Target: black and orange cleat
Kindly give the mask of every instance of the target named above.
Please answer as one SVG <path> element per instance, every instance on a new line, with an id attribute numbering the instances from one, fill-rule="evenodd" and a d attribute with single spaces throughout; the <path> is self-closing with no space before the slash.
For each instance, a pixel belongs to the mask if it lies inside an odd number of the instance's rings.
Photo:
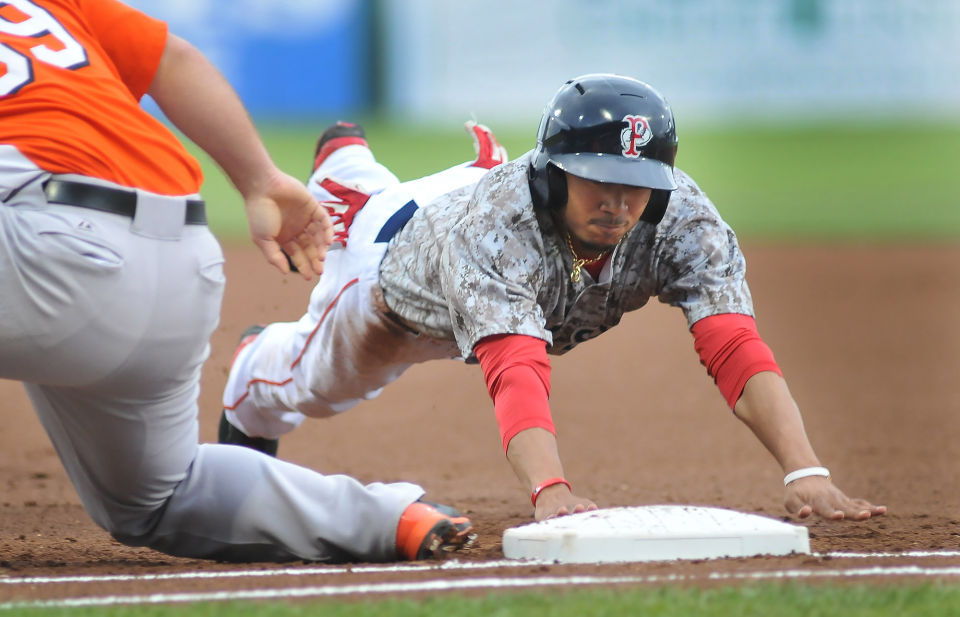
<path id="1" fill-rule="evenodd" d="M 397 529 L 396 543 L 398 554 L 402 559 L 413 561 L 444 557 L 447 553 L 471 546 L 476 538 L 471 521 L 452 507 L 418 501 L 410 505 L 402 514 Z"/>

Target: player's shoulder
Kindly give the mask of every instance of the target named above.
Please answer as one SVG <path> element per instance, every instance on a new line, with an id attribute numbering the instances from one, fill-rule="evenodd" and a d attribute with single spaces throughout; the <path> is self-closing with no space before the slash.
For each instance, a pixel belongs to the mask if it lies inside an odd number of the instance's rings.
<path id="1" fill-rule="evenodd" d="M 665 216 L 657 227 L 655 233 L 655 243 L 675 260 L 688 258 L 699 259 L 704 247 L 734 244 L 734 232 L 723 219 L 720 212 L 710 199 L 689 174 L 675 168 L 675 178 L 679 187 L 672 193 Z"/>
<path id="2" fill-rule="evenodd" d="M 677 183 L 678 187 L 676 191 L 678 195 L 695 199 L 700 198 L 706 199 L 706 195 L 690 174 L 678 167 L 674 167 L 674 177 Z"/>
<path id="3" fill-rule="evenodd" d="M 528 175 L 532 150 L 515 159 L 492 167 L 484 176 L 480 181 L 480 184 L 485 184 L 489 189 L 501 187 L 523 186 L 528 188 Z"/>
<path id="4" fill-rule="evenodd" d="M 532 199 L 528 178 L 529 158 L 529 152 L 516 159 L 496 166 L 489 170 L 477 184 L 473 197 L 474 206 L 480 208 L 488 208 L 503 213 L 509 212 L 518 214 L 525 212 L 533 216 Z"/>
<path id="5" fill-rule="evenodd" d="M 703 217 L 720 219 L 720 215 L 716 207 L 706 193 L 688 173 L 679 168 L 674 168 L 674 177 L 677 183 L 677 188 L 671 195 L 668 209 L 664 219 L 662 227 L 668 227 L 672 224 L 681 224 L 691 219 L 698 219 Z"/>

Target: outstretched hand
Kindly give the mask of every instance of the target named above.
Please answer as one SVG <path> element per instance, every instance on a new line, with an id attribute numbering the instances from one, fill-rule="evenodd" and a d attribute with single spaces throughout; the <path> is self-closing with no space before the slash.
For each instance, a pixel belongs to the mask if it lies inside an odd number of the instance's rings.
<path id="1" fill-rule="evenodd" d="M 305 280 L 311 280 L 314 274 L 322 274 L 327 250 L 333 239 L 333 229 L 331 220 L 325 208 L 319 204 L 300 181 L 278 170 L 261 192 L 245 196 L 246 211 L 252 240 L 260 249 L 267 261 L 285 274 L 291 272 L 291 263 Z"/>
<path id="2" fill-rule="evenodd" d="M 597 505 L 590 500 L 574 495 L 566 486 L 556 485 L 545 489 L 540 493 L 536 501 L 535 516 L 536 521 L 587 511 L 598 510 Z"/>
<path id="3" fill-rule="evenodd" d="M 864 499 L 848 497 L 826 477 L 813 476 L 792 481 L 786 488 L 785 503 L 786 509 L 791 515 L 802 519 L 814 514 L 829 520 L 838 520 L 847 519 L 860 521 L 886 513 L 886 506 L 874 505 Z"/>

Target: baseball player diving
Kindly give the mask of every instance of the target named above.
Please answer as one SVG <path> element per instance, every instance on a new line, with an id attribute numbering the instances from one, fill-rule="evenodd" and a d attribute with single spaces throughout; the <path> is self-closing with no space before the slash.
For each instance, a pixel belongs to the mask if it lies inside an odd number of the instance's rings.
<path id="1" fill-rule="evenodd" d="M 336 240 L 302 319 L 252 330 L 233 362 L 223 398 L 220 440 L 274 452 L 278 438 L 309 417 L 331 416 L 375 396 L 412 364 L 438 358 L 458 358 L 479 363 L 492 401 L 506 456 L 531 499 L 536 520 L 597 508 L 565 479 L 549 405 L 551 354 L 562 354 L 616 326 L 625 312 L 642 308 L 652 297 L 683 310 L 700 359 L 733 411 L 773 455 L 785 475 L 785 507 L 793 516 L 862 520 L 885 513 L 886 507 L 846 496 L 833 482 L 807 439 L 798 408 L 767 345 L 758 334 L 742 254 L 734 234 L 696 183 L 674 164 L 678 141 L 671 107 L 655 89 L 630 77 L 592 73 L 566 82 L 547 105 L 539 127 L 536 148 L 511 162 L 485 127 L 467 123 L 477 142 L 478 160 L 403 184 L 373 158 L 359 126 L 336 125 L 321 137 L 309 190 L 333 212 Z"/>

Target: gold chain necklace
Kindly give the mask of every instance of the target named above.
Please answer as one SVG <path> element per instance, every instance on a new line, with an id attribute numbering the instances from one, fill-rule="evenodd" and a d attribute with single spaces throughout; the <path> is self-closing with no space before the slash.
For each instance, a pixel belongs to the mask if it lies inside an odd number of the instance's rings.
<path id="1" fill-rule="evenodd" d="M 573 268 L 571 274 L 571 282 L 578 283 L 581 279 L 581 269 L 586 265 L 591 265 L 598 262 L 606 256 L 610 249 L 602 251 L 597 257 L 588 259 L 584 258 L 580 258 L 574 248 L 570 232 L 568 231 L 566 235 L 567 244 L 571 252 L 573 259 Z"/>

